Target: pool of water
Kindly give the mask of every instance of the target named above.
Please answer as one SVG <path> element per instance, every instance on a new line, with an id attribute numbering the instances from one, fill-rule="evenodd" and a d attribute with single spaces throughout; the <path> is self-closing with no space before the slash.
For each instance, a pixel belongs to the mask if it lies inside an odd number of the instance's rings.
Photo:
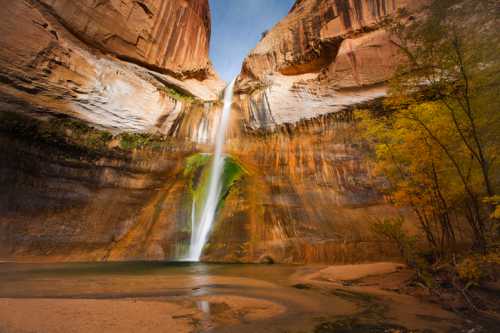
<path id="1" fill-rule="evenodd" d="M 0 297 L 69 297 L 87 294 L 94 296 L 111 297 L 130 297 L 136 294 L 149 294 L 158 296 L 172 294 L 200 294 L 204 288 L 208 291 L 241 284 L 261 286 L 266 282 L 272 283 L 276 286 L 287 286 L 292 276 L 306 270 L 300 266 L 288 265 L 221 264 L 214 264 L 179 262 L 112 262 L 110 263 L 76 263 L 34 264 L 4 263 L 0 264 Z M 217 283 L 223 280 L 233 282 L 224 286 Z"/>
<path id="2" fill-rule="evenodd" d="M 295 277 L 304 274 L 314 268 L 290 265 L 218 264 L 213 264 L 178 262 L 119 262 L 115 263 L 80 263 L 36 264 L 4 263 L 0 264 L 0 299 L 16 300 L 23 309 L 22 301 L 50 300 L 55 305 L 65 300 L 78 301 L 100 300 L 113 301 L 121 306 L 127 301 L 131 300 L 163 302 L 180 308 L 188 312 L 185 316 L 172 313 L 170 317 L 180 322 L 185 322 L 186 318 L 190 318 L 191 332 L 205 331 L 230 332 L 237 330 L 241 332 L 258 332 L 260 328 L 266 332 L 301 329 L 309 330 L 324 319 L 353 314 L 359 309 L 356 304 L 342 298 L 292 287 Z M 57 322 L 66 320 L 55 318 Z M 0 305 L 0 320 L 2 315 Z"/>
<path id="3" fill-rule="evenodd" d="M 374 294 L 366 294 L 366 290 L 343 288 L 337 284 L 308 278 L 325 266 L 318 266 L 195 263 L 183 262 L 107 262 L 103 263 L 60 263 L 54 264 L 0 263 L 0 332 L 162 332 L 287 332 L 291 333 L 320 332 L 348 332 L 410 332 L 390 325 L 412 326 L 418 328 L 415 332 L 422 332 L 429 328 L 434 332 L 449 332 L 450 323 L 457 322 L 457 318 L 441 310 L 435 305 L 423 304 L 415 298 L 394 293 L 389 296 L 382 290 Z"/>

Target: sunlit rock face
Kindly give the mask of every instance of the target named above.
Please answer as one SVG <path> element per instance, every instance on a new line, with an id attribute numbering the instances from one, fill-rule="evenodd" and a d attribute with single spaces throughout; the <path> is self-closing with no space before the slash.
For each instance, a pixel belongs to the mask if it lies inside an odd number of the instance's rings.
<path id="1" fill-rule="evenodd" d="M 370 230 L 370 224 L 379 218 L 401 214 L 411 219 L 409 212 L 392 207 L 378 190 L 386 186 L 383 178 L 374 177 L 368 161 L 370 147 L 364 146 L 352 112 L 358 106 L 374 109 L 380 107 L 380 101 L 387 93 L 386 83 L 405 59 L 385 28 L 384 21 L 394 16 L 403 8 L 410 13 L 418 14 L 427 1 L 332 0 L 328 1 L 302 0 L 295 3 L 288 16 L 268 32 L 245 60 L 238 83 L 237 126 L 241 132 L 231 139 L 230 150 L 250 172 L 240 184 L 240 188 L 227 197 L 206 252 L 205 260 L 224 260 L 298 262 L 351 262 L 383 259 L 395 254 L 389 245 L 377 242 Z"/>
<path id="2" fill-rule="evenodd" d="M 2 157 L 0 165 L 0 257 L 36 260 L 167 260 L 183 258 L 189 245 L 194 198 L 204 192 L 209 164 L 202 153 L 211 153 L 221 107 L 217 100 L 223 86 L 207 64 L 209 13 L 205 1 L 0 1 L 0 109 L 44 119 L 71 116 L 114 134 L 134 132 L 159 133 L 169 139 L 158 148 L 118 150 L 114 139 L 100 152 L 74 150 L 49 139 L 43 142 L 19 132 L 17 123 L 0 135 Z M 202 260 L 241 262 L 355 262 L 385 259 L 398 254 L 393 246 L 377 241 L 370 232 L 370 223 L 378 218 L 403 214 L 411 218 L 407 211 L 391 207 L 377 189 L 385 187 L 384 179 L 375 177 L 367 161 L 370 150 L 362 141 L 351 110 L 360 104 L 372 109 L 386 93 L 385 83 L 402 59 L 381 22 L 402 7 L 416 12 L 423 1 L 327 0 L 298 0 L 288 16 L 272 29 L 245 60 L 236 91 L 225 149 L 236 167 L 226 170 L 234 179 L 220 200 L 214 226 L 203 253 Z M 187 167 L 191 158 L 205 164 Z M 78 130 L 71 126 L 63 132 L 69 135 Z"/>
<path id="3" fill-rule="evenodd" d="M 207 102 L 193 105 L 188 108 L 184 108 L 182 112 L 178 117 L 176 123 L 172 125 L 169 134 L 169 136 L 180 139 L 186 139 L 192 142 L 200 145 L 200 149 L 204 151 L 203 146 L 210 151 L 212 150 L 212 146 L 216 135 L 217 127 L 220 119 L 221 107 L 220 103 L 216 102 Z"/>
<path id="4" fill-rule="evenodd" d="M 299 122 L 293 125 L 279 126 L 272 133 L 241 128 L 239 132 L 235 129 L 227 144 L 228 151 L 248 172 L 232 189 L 221 208 L 203 260 L 224 261 L 265 262 L 269 260 L 276 262 L 300 263 L 309 262 L 358 262 L 393 258 L 397 253 L 389 244 L 378 241 L 371 232 L 370 225 L 375 219 L 401 214 L 410 216 L 406 210 L 399 210 L 387 203 L 383 194 L 377 191 L 386 185 L 383 178 L 374 176 L 367 160 L 370 149 L 363 142 L 351 111 L 343 111 Z M 244 123 L 239 119 L 233 119 L 235 125 Z"/>
<path id="5" fill-rule="evenodd" d="M 113 260 L 174 258 L 178 240 L 190 237 L 177 231 L 176 222 L 186 220 L 183 202 L 186 190 L 182 176 L 185 158 L 194 152 L 193 142 L 209 143 L 216 110 L 213 106 L 224 86 L 211 69 L 207 57 L 210 28 L 210 15 L 207 0 L 151 1 L 14 1 L 0 0 L 0 139 L 1 143 L 0 180 L 0 257 L 57 260 Z M 135 133 L 160 134 L 173 140 L 159 149 L 118 149 L 119 144 L 112 140 L 97 153 L 85 146 L 82 139 L 83 148 L 68 146 L 44 131 L 34 135 L 31 121 L 23 118 L 9 124 L 5 124 L 6 114 L 17 114 L 52 124 L 60 120 L 78 123 L 62 130 L 70 136 L 91 125 L 91 142 L 98 141 L 110 134 L 114 135 Z"/>
<path id="6" fill-rule="evenodd" d="M 207 0 L 160 0 L 128 1 L 62 0 L 40 0 L 63 24 L 79 38 L 96 47 L 124 58 L 136 61 L 154 68 L 189 76 L 197 75 L 203 77 L 209 74 L 210 69 L 208 55 L 210 36 L 210 14 Z"/>
<path id="7" fill-rule="evenodd" d="M 224 84 L 213 73 L 208 62 L 208 40 L 210 25 L 207 1 L 44 1 L 1 1 L 0 40 L 0 98 L 3 110 L 30 113 L 36 117 L 63 114 L 79 118 L 95 125 L 115 131 L 168 132 L 178 113 L 179 103 L 186 104 L 184 100 L 177 98 L 179 94 L 201 100 L 215 100 Z"/>
<path id="8" fill-rule="evenodd" d="M 417 12 L 427 1 L 385 0 L 302 0 L 295 3 L 288 16 L 271 29 L 245 59 L 239 83 L 240 92 L 247 97 L 243 102 L 252 114 L 260 114 L 261 118 L 251 119 L 251 127 L 270 128 L 276 125 L 296 122 L 302 119 L 309 119 L 319 115 L 337 111 L 384 96 L 386 92 L 385 82 L 389 79 L 403 59 L 397 47 L 384 27 L 384 20 L 397 14 L 398 10 L 405 9 L 410 12 Z"/>

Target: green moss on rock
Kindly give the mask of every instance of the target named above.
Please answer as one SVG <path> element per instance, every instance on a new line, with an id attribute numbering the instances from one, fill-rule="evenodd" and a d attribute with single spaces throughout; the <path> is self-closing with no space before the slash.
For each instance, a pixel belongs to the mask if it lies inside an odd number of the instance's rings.
<path id="1" fill-rule="evenodd" d="M 106 130 L 95 128 L 81 120 L 68 117 L 53 117 L 46 119 L 39 119 L 17 113 L 16 112 L 0 112 L 0 132 L 22 140 L 28 141 L 34 144 L 45 144 L 58 149 L 68 155 L 83 156 L 90 158 L 94 158 L 103 155 L 107 155 L 111 153 L 125 153 L 137 149 L 158 149 L 172 145 L 169 137 L 159 135 L 144 133 L 122 133 L 115 135 Z"/>
<path id="2" fill-rule="evenodd" d="M 212 166 L 212 155 L 208 154 L 198 153 L 187 158 L 185 163 L 184 176 L 188 177 L 189 190 L 196 209 L 196 218 L 198 220 L 203 209 L 208 191 Z M 222 187 L 217 208 L 218 210 L 222 207 L 227 196 L 231 190 L 234 190 L 236 184 L 248 173 L 238 160 L 230 156 L 226 156 L 224 160 L 224 168 L 221 177 Z"/>
<path id="3" fill-rule="evenodd" d="M 45 144 L 58 149 L 70 155 L 83 155 L 89 157 L 94 157 L 102 154 L 108 150 L 108 145 L 114 137 L 109 131 L 96 129 L 79 120 L 67 117 L 61 118 L 51 118 L 47 120 L 41 120 L 17 113 L 9 112 L 0 112 L 0 132 L 11 135 L 17 139 L 28 141 L 34 144 Z"/>
<path id="4" fill-rule="evenodd" d="M 202 168 L 209 162 L 211 158 L 211 154 L 198 153 L 188 157 L 186 160 L 184 171 L 184 176 L 189 176 L 201 168 Z"/>
<path id="5" fill-rule="evenodd" d="M 153 148 L 153 149 L 162 147 L 169 144 L 169 140 L 167 137 L 153 134 L 145 133 L 123 133 L 116 136 L 119 141 L 120 148 L 125 151 L 137 149 Z"/>
<path id="6" fill-rule="evenodd" d="M 163 92 L 170 97 L 178 101 L 186 103 L 193 103 L 198 101 L 194 96 L 190 95 L 172 87 L 163 86 L 157 89 Z"/>
<path id="7" fill-rule="evenodd" d="M 222 188 L 219 206 L 222 204 L 232 188 L 244 175 L 248 174 L 248 172 L 242 165 L 239 161 L 232 157 L 226 156 L 224 163 L 224 168 L 223 173 L 221 178 L 222 184 Z"/>

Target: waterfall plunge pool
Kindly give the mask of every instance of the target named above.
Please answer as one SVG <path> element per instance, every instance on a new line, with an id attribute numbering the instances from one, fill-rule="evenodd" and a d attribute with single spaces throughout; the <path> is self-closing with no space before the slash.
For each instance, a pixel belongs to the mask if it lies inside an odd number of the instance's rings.
<path id="1" fill-rule="evenodd" d="M 407 296 L 386 296 L 382 290 L 347 287 L 319 278 L 318 273 L 323 271 L 325 265 L 303 266 L 295 265 L 219 264 L 179 262 L 110 262 L 106 263 L 74 263 L 40 264 L 0 263 L 0 331 L 13 332 L 35 331 L 40 332 L 52 332 L 57 330 L 67 332 L 263 332 L 395 332 L 393 328 L 403 332 L 410 332 L 401 327 L 434 328 L 436 332 L 444 332 L 453 322 L 453 317 L 439 309 L 437 305 L 421 304 L 415 299 L 409 300 Z M 352 329 L 345 328 L 346 321 Z M 344 327 L 342 331 L 334 329 Z"/>

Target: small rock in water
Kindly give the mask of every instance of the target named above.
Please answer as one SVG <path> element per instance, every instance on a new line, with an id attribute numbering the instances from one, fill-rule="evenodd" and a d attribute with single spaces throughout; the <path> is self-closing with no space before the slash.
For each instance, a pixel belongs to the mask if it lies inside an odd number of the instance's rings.
<path id="1" fill-rule="evenodd" d="M 301 283 L 293 285 L 294 288 L 299 289 L 312 289 L 312 285 L 308 284 L 304 284 Z"/>
<path id="2" fill-rule="evenodd" d="M 259 259 L 259 263 L 264 264 L 273 264 L 275 263 L 274 259 L 270 256 L 266 256 L 268 255 L 264 256 Z"/>

